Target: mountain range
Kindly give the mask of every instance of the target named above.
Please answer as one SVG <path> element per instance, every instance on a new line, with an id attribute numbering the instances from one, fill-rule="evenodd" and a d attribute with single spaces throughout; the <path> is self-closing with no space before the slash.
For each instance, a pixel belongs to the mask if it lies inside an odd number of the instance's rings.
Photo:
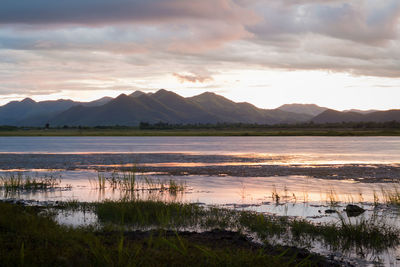
<path id="1" fill-rule="evenodd" d="M 342 112 L 330 109 L 329 109 L 316 116 L 312 120 L 312 122 L 317 123 L 329 123 L 352 122 L 381 122 L 379 123 L 385 122 L 396 121 L 400 122 L 400 110 L 375 111 L 369 112 L 346 111 Z"/>
<path id="2" fill-rule="evenodd" d="M 206 92 L 196 96 L 185 98 L 173 92 L 162 89 L 154 93 L 146 93 L 137 91 L 129 95 L 122 94 L 115 98 L 106 97 L 90 102 L 78 102 L 63 99 L 52 101 L 45 101 L 37 102 L 29 98 L 19 101 L 13 101 L 0 107 L 0 125 L 21 126 L 42 126 L 48 123 L 52 126 L 111 126 L 116 125 L 135 126 L 142 122 L 154 123 L 165 122 L 172 124 L 207 123 L 248 123 L 269 124 L 314 122 L 319 123 L 344 122 L 353 121 L 357 122 L 364 121 L 376 121 L 380 122 L 396 120 L 400 122 L 400 110 L 378 111 L 360 111 L 354 110 L 343 112 L 337 111 L 311 104 L 287 104 L 275 109 L 262 109 L 245 102 L 238 103 L 211 92 Z"/>

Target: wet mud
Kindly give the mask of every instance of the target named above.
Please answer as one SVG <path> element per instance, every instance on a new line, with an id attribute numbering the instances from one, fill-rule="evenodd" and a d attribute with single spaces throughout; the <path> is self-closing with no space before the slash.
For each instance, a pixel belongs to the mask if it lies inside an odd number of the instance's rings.
<path id="1" fill-rule="evenodd" d="M 166 175 L 175 175 L 179 176 L 192 175 L 222 175 L 242 177 L 300 176 L 304 176 L 323 179 L 335 179 L 340 180 L 345 179 L 368 183 L 383 182 L 400 182 L 400 164 L 290 164 L 290 158 L 283 156 L 259 157 L 227 155 L 197 155 L 178 153 L 130 153 L 126 154 L 0 154 L 0 169 L 4 170 L 23 169 L 58 169 L 69 170 L 88 169 L 105 171 L 120 170 L 134 170 L 138 172 L 154 172 Z"/>

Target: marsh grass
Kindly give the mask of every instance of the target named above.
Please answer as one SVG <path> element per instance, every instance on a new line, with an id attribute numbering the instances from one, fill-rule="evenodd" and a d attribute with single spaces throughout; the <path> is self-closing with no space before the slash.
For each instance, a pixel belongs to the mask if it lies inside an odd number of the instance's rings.
<path id="1" fill-rule="evenodd" d="M 202 224 L 206 224 L 211 219 L 213 212 L 208 213 L 206 210 L 195 204 L 171 203 L 167 204 L 161 201 L 121 201 L 117 202 L 113 201 L 104 201 L 104 202 L 94 204 L 95 212 L 98 216 L 100 222 L 105 223 L 111 222 L 118 224 L 125 224 L 137 227 L 171 228 L 178 229 L 181 227 L 198 227 Z M 206 214 L 210 215 L 206 219 Z M 207 221 L 202 222 L 203 218 Z"/>
<path id="2" fill-rule="evenodd" d="M 240 211 L 215 207 L 204 207 L 193 204 L 173 203 L 146 201 L 132 201 L 120 202 L 107 201 L 94 204 L 94 209 L 101 223 L 112 223 L 120 225 L 128 225 L 140 229 L 146 228 L 183 230 L 188 229 L 196 229 L 200 231 L 217 228 L 256 234 L 262 240 L 267 241 L 273 238 L 289 239 L 302 246 L 311 240 L 320 240 L 323 244 L 337 249 L 348 250 L 355 248 L 371 249 L 379 251 L 399 244 L 400 235 L 399 230 L 384 224 L 376 217 L 369 219 L 360 219 L 354 222 L 341 217 L 338 223 L 314 224 L 305 220 L 293 219 L 286 217 L 270 216 L 250 211 Z"/>
<path id="3" fill-rule="evenodd" d="M 104 174 L 100 173 L 98 173 L 98 188 L 101 189 L 105 189 L 106 179 Z"/>
<path id="4" fill-rule="evenodd" d="M 301 258 L 285 249 L 273 248 L 257 248 L 246 242 L 237 244 L 229 240 L 220 239 L 216 242 L 212 235 L 217 233 L 211 233 L 208 238 L 196 238 L 176 232 L 172 234 L 166 231 L 138 232 L 126 232 L 88 227 L 72 228 L 57 224 L 50 215 L 46 215 L 36 208 L 19 206 L 0 202 L 0 252 L 0 260 L 1 266 L 161 266 L 283 266 L 308 266 L 317 265 L 321 257 L 315 257 L 311 261 L 310 257 Z"/>
<path id="5" fill-rule="evenodd" d="M 179 183 L 174 180 L 170 179 L 169 181 L 169 185 L 167 189 L 170 194 L 177 194 L 179 192 L 184 192 L 186 187 L 186 184 L 182 183 L 184 182 Z M 160 189 L 163 190 L 163 188 Z"/>
<path id="6" fill-rule="evenodd" d="M 327 192 L 326 197 L 327 201 L 326 199 L 327 204 L 328 204 L 332 207 L 337 207 L 339 203 L 339 199 L 337 194 L 335 190 L 333 189 L 331 189 Z"/>
<path id="7" fill-rule="evenodd" d="M 28 175 L 24 175 L 20 172 L 16 173 L 11 173 L 6 175 L 0 176 L 0 189 L 3 189 L 6 193 L 13 192 L 31 191 L 48 190 L 53 189 L 60 188 L 61 180 L 60 176 L 56 177 L 55 175 L 51 174 L 47 174 L 43 176 L 39 176 L 33 177 Z"/>
<path id="8" fill-rule="evenodd" d="M 126 196 L 132 195 L 133 196 L 137 196 L 132 192 L 149 192 L 168 193 L 172 195 L 176 195 L 178 193 L 182 193 L 188 190 L 188 188 L 185 182 L 179 182 L 175 180 L 171 179 L 168 181 L 166 181 L 145 176 L 145 177 L 138 178 L 134 169 L 131 170 L 122 172 L 114 171 L 107 176 L 107 173 L 98 172 L 98 176 L 97 179 L 89 179 L 90 184 L 92 188 L 102 190 L 106 189 L 117 190 L 121 191 Z"/>
<path id="9" fill-rule="evenodd" d="M 396 206 L 400 207 L 400 190 L 399 186 L 395 185 L 392 190 L 387 190 L 382 187 L 381 190 L 382 197 L 383 201 L 387 204 Z"/>
<path id="10" fill-rule="evenodd" d="M 282 190 L 278 191 L 275 185 L 273 184 L 270 192 L 272 201 L 278 205 L 290 203 L 296 203 L 300 201 L 306 204 L 313 201 L 324 202 L 332 208 L 336 209 L 344 204 L 370 204 L 376 207 L 380 205 L 389 205 L 395 207 L 400 207 L 400 183 L 394 184 L 389 187 L 381 187 L 380 191 L 373 188 L 371 188 L 371 192 L 364 193 L 361 191 L 344 194 L 339 194 L 333 187 L 324 192 L 320 191 L 320 198 L 316 200 L 311 200 L 307 190 L 303 189 L 302 193 L 298 196 L 293 192 L 285 185 Z"/>
<path id="11" fill-rule="evenodd" d="M 277 186 L 273 185 L 272 194 L 272 200 L 277 204 L 279 204 L 280 200 L 280 198 L 281 198 L 276 189 L 276 187 Z"/>

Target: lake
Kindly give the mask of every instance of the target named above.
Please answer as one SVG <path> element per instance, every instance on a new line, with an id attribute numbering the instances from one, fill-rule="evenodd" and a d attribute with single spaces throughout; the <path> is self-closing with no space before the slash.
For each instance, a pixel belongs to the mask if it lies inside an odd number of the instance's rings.
<path id="1" fill-rule="evenodd" d="M 0 198 L 24 199 L 27 203 L 65 201 L 101 201 L 105 199 L 117 200 L 127 196 L 121 187 L 111 185 L 111 180 L 134 172 L 136 185 L 135 198 L 196 203 L 207 206 L 212 205 L 233 209 L 250 210 L 268 214 L 301 218 L 317 223 L 336 222 L 341 215 L 350 220 L 369 219 L 378 215 L 385 219 L 385 223 L 399 228 L 400 211 L 387 206 L 388 196 L 400 190 L 400 137 L 395 137 L 0 137 L 0 177 L 52 177 L 61 182 L 51 190 L 34 190 L 11 192 L 0 190 Z M 356 218 L 349 218 L 342 210 L 350 203 L 359 205 L 367 211 Z M 75 225 L 83 223 L 81 216 L 72 215 L 60 218 L 61 222 Z M 377 255 L 387 262 L 396 262 L 396 256 L 400 254 L 398 250 Z M 171 181 L 185 189 L 172 192 L 167 189 Z M 341 212 L 330 214 L 324 212 L 333 207 Z M 103 177 L 105 187 L 99 186 L 99 177 Z"/>
<path id="2" fill-rule="evenodd" d="M 297 161 L 301 162 L 320 163 L 400 163 L 400 137 L 394 137 L 0 137 L 0 153 L 50 153 L 61 154 L 104 153 L 185 153 L 216 155 L 251 154 L 255 157 L 270 155 L 277 155 L 290 156 Z"/>

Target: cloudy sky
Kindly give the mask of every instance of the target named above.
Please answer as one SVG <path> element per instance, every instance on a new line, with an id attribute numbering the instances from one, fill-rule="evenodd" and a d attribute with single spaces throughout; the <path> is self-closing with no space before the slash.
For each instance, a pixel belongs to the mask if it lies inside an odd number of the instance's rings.
<path id="1" fill-rule="evenodd" d="M 64 98 L 79 100 L 93 100 L 105 95 L 114 96 L 136 90 L 153 91 L 162 88 L 187 96 L 212 91 L 237 101 L 246 101 L 265 108 L 274 108 L 285 103 L 313 103 L 338 109 L 358 108 L 363 109 L 379 109 L 400 108 L 400 0 L 115 0 L 2 0 L 0 11 L 0 104 L 28 97 L 38 100 Z"/>

